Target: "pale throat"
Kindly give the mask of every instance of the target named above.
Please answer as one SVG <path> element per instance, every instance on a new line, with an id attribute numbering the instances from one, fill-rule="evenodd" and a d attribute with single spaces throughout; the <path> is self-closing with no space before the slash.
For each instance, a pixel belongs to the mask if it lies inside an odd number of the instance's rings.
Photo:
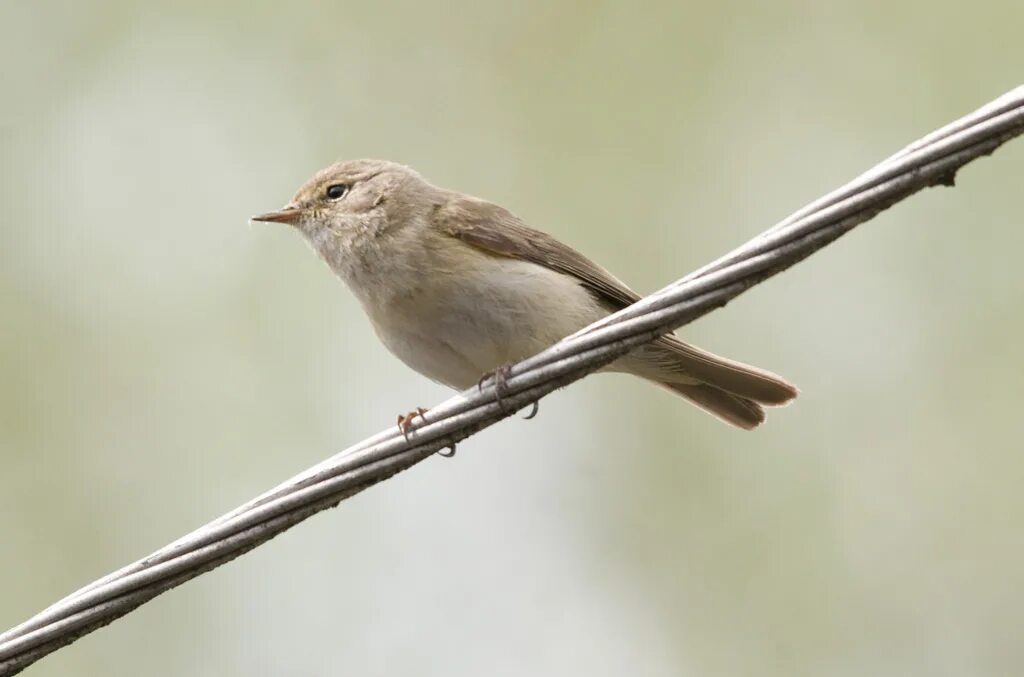
<path id="1" fill-rule="evenodd" d="M 314 227 L 303 231 L 310 245 L 333 271 L 344 282 L 363 304 L 383 302 L 394 293 L 385 280 L 394 266 L 394 256 L 387 256 L 381 239 L 389 237 L 384 231 L 384 224 L 377 219 L 363 219 L 353 223 Z"/>

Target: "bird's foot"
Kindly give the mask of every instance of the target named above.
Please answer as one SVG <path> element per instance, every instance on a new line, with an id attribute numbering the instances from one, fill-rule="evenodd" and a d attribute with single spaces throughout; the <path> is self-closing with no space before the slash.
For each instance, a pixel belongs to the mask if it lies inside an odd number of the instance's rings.
<path id="1" fill-rule="evenodd" d="M 507 381 L 511 368 L 511 364 L 505 364 L 498 367 L 493 371 L 485 373 L 480 379 L 478 383 L 478 390 L 482 391 L 484 383 L 489 380 L 493 380 L 496 396 L 496 401 L 503 413 L 509 415 L 515 413 L 514 410 L 509 409 L 505 402 L 505 398 L 508 394 Z"/>
<path id="2" fill-rule="evenodd" d="M 503 413 L 510 415 L 514 414 L 516 410 L 509 408 L 505 402 L 508 393 L 507 380 L 510 374 L 512 364 L 505 364 L 490 372 L 485 373 L 480 379 L 478 383 L 478 390 L 482 390 L 484 383 L 492 379 L 495 387 L 496 401 Z M 538 413 L 539 407 L 538 402 L 534 401 L 530 413 L 524 417 L 527 420 L 531 419 Z"/>
<path id="3" fill-rule="evenodd" d="M 421 407 L 418 408 L 404 415 L 399 415 L 397 418 L 397 425 L 400 431 L 407 442 L 409 441 L 409 434 L 413 421 L 418 417 L 425 420 L 424 414 L 427 413 L 428 409 Z"/>

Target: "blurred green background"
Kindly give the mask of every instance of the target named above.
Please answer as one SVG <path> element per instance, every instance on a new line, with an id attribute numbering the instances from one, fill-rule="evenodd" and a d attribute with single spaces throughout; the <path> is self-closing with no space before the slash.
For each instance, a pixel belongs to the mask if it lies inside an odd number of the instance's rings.
<path id="1" fill-rule="evenodd" d="M 727 250 L 907 143 L 1024 81 L 1021 2 L 722 2 L 228 3 L 6 2 L 0 9 L 0 198 L 3 212 L 0 293 L 0 629 L 15 624 L 71 590 L 168 542 L 303 468 L 393 423 L 396 414 L 449 394 L 405 368 L 378 344 L 356 302 L 296 234 L 280 226 L 247 226 L 247 216 L 281 206 L 311 173 L 338 158 L 381 157 L 411 164 L 434 182 L 495 200 L 593 256 L 641 291 L 652 291 Z M 31 675 L 735 675 L 1011 674 L 1024 667 L 1024 506 L 1021 431 L 1024 276 L 1020 270 L 1024 143 L 1019 141 L 960 174 L 957 189 L 929 190 L 683 332 L 701 346 L 776 370 L 802 386 L 803 396 L 753 435 L 734 431 L 660 391 L 623 376 L 597 376 L 545 400 L 537 420 L 504 422 L 463 444 L 455 461 L 432 459 L 39 663 Z"/>

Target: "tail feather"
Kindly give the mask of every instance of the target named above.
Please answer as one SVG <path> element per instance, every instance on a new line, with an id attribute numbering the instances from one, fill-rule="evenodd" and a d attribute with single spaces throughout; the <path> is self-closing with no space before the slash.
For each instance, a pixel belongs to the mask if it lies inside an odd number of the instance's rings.
<path id="1" fill-rule="evenodd" d="M 680 341 L 672 337 L 665 337 L 633 353 L 649 366 L 657 368 L 656 380 L 671 382 L 691 382 L 695 379 L 744 398 L 769 406 L 784 406 L 798 395 L 798 389 L 783 378 L 771 372 L 716 355 Z"/>
<path id="2" fill-rule="evenodd" d="M 656 383 L 682 396 L 702 409 L 731 424 L 749 430 L 766 420 L 763 406 L 779 406 L 787 404 L 799 394 L 796 387 L 776 374 L 713 354 L 682 342 L 669 336 L 637 349 L 612 368 L 629 372 Z"/>
<path id="3" fill-rule="evenodd" d="M 746 430 L 752 430 L 765 421 L 766 415 L 762 406 L 751 400 L 734 395 L 705 384 L 698 385 L 659 383 L 663 387 L 680 395 L 706 412 L 711 414 L 725 422 Z"/>

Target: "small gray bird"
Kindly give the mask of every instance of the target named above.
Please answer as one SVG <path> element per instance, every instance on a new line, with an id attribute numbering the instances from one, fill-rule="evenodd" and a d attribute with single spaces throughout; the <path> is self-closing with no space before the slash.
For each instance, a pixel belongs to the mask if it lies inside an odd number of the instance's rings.
<path id="1" fill-rule="evenodd" d="M 283 209 L 253 217 L 254 221 L 286 223 L 297 228 L 320 256 L 357 296 L 381 341 L 408 366 L 435 381 L 460 390 L 477 385 L 486 374 L 500 375 L 501 367 L 530 356 L 599 319 L 639 300 L 640 296 L 601 267 L 555 238 L 529 227 L 509 211 L 493 203 L 434 186 L 408 167 L 387 161 L 357 160 L 334 164 L 313 176 Z M 606 370 L 633 374 L 666 388 L 726 422 L 744 429 L 752 429 L 765 420 L 764 406 L 788 404 L 799 392 L 793 385 L 773 373 L 714 355 L 667 335 L 638 348 L 608 366 Z M 414 416 L 423 409 L 399 419 L 404 432 Z"/>

